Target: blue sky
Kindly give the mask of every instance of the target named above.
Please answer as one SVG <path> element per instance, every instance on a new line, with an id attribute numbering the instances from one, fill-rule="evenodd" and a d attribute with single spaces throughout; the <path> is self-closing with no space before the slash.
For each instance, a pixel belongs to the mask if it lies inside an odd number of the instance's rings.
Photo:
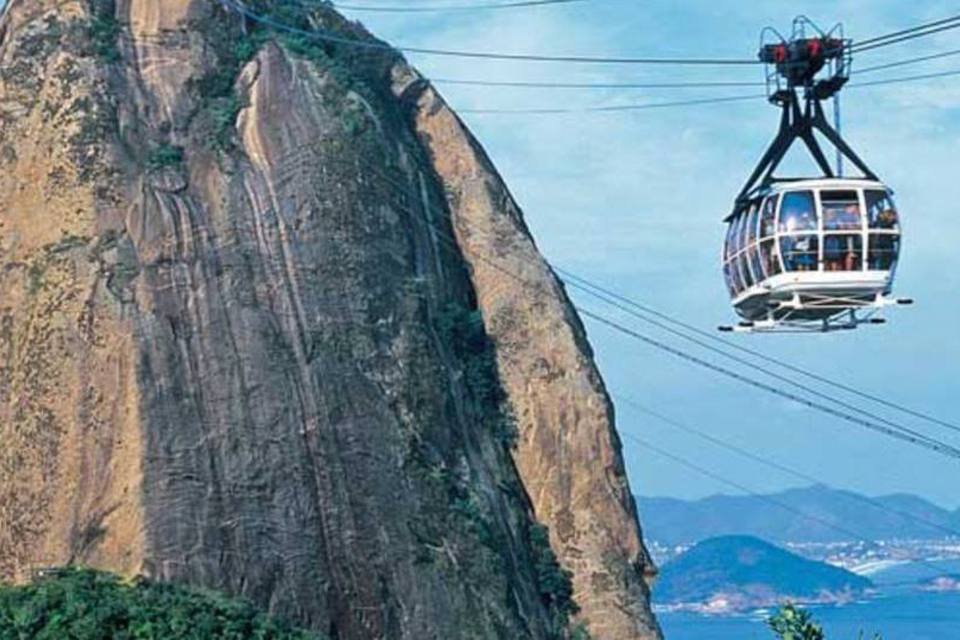
<path id="1" fill-rule="evenodd" d="M 732 320 L 718 265 L 723 215 L 776 129 L 778 112 L 762 101 L 623 113 L 534 116 L 463 114 L 515 194 L 544 254 L 553 262 L 706 329 Z M 960 364 L 960 343 L 956 331 L 960 261 L 957 209 L 960 193 L 955 155 L 960 147 L 960 77 L 844 92 L 844 135 L 897 194 L 905 225 L 905 248 L 896 290 L 917 300 L 915 307 L 892 310 L 889 325 L 829 336 L 737 336 L 735 341 L 953 422 L 960 422 L 955 395 Z M 953 14 L 956 7 L 944 2 L 796 2 L 595 0 L 583 3 L 524 10 L 401 15 L 346 12 L 395 44 L 510 52 L 670 56 L 753 57 L 761 27 L 772 24 L 785 31 L 796 13 L 804 13 L 825 26 L 844 20 L 849 36 L 862 39 Z M 947 506 L 960 507 L 960 464 L 717 377 L 586 321 L 609 389 L 679 420 L 838 486 L 868 493 L 914 492 Z M 759 68 L 697 69 L 583 66 L 466 60 L 410 55 L 410 59 L 429 77 L 506 80 L 591 81 L 761 80 Z M 603 105 L 741 94 L 750 89 L 556 91 L 536 89 L 476 88 L 450 85 L 439 87 L 453 106 L 462 109 Z M 759 492 L 797 485 L 797 481 L 659 423 L 617 402 L 618 426 Z M 693 497 L 732 490 L 623 439 L 633 489 L 639 494 Z M 862 67 L 960 47 L 958 32 L 950 32 L 861 54 L 854 65 Z M 960 68 L 960 57 L 871 74 L 869 80 Z M 960 436 L 903 418 L 903 422 L 960 443 Z M 579 303 L 602 310 L 602 306 L 573 292 Z"/>

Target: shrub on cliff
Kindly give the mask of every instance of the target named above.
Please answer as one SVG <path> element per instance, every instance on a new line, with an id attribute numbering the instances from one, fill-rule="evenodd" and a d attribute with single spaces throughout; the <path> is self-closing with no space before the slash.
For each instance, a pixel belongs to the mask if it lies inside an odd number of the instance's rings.
<path id="1" fill-rule="evenodd" d="M 804 610 L 789 604 L 780 608 L 777 613 L 768 619 L 768 625 L 780 640 L 825 640 L 825 635 L 821 626 L 814 621 L 811 614 Z M 882 640 L 881 634 L 876 634 L 872 640 Z M 862 630 L 858 640 L 865 640 Z"/>
<path id="2" fill-rule="evenodd" d="M 320 640 L 320 636 L 294 629 L 264 615 L 245 602 L 230 599 L 216 594 L 140 579 L 125 581 L 113 575 L 78 569 L 63 569 L 25 586 L 0 586 L 0 640 L 237 640 Z"/>

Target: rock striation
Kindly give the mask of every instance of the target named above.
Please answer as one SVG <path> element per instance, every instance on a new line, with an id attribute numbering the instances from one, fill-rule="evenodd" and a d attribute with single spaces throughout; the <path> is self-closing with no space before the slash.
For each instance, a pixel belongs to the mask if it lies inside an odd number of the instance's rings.
<path id="1" fill-rule="evenodd" d="M 479 145 L 431 86 L 397 54 L 324 5 L 261 0 L 239 4 L 209 0 L 10 0 L 0 19 L 0 579 L 24 579 L 37 567 L 72 563 L 220 589 L 248 597 L 269 610 L 337 638 L 563 638 L 588 628 L 594 639 L 658 639 L 648 602 L 652 564 L 644 548 L 607 397 L 583 330 L 561 286 L 539 254 L 514 201 Z M 312 31 L 378 44 L 376 49 L 333 44 L 303 34 Z M 274 30 L 236 10 L 243 7 L 297 31 Z"/>

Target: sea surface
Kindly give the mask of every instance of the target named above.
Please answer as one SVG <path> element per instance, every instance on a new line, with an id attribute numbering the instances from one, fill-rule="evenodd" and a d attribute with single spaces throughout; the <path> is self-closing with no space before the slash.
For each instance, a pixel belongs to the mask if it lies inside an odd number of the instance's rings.
<path id="1" fill-rule="evenodd" d="M 820 606 L 808 608 L 825 629 L 827 640 L 858 640 L 860 630 L 864 631 L 864 640 L 872 640 L 874 632 L 881 632 L 885 640 L 960 640 L 960 592 L 939 593 L 918 591 L 914 585 L 916 580 L 931 575 L 929 566 L 911 564 L 892 567 L 869 576 L 877 585 L 880 593 L 876 598 L 843 606 Z M 667 640 L 773 640 L 774 636 L 766 627 L 764 621 L 769 612 L 761 611 L 739 616 L 705 616 L 688 613 L 662 613 L 658 615 Z M 952 562 L 935 563 L 946 572 L 957 573 L 960 563 Z"/>

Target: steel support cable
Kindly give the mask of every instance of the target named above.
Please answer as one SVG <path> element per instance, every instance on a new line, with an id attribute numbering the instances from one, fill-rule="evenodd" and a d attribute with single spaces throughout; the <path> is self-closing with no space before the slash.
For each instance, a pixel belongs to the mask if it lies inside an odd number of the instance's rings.
<path id="1" fill-rule="evenodd" d="M 217 0 L 226 8 L 264 26 L 324 42 L 354 46 L 361 48 L 386 51 L 474 59 L 484 59 L 533 62 L 555 62 L 585 64 L 664 65 L 688 65 L 709 66 L 732 65 L 759 65 L 759 60 L 712 58 L 664 58 L 642 57 L 598 57 L 571 55 L 509 54 L 505 53 L 455 50 L 404 46 L 394 46 L 378 41 L 357 39 L 334 35 L 316 30 L 309 30 L 291 26 L 275 20 L 266 15 L 253 11 L 241 0 Z"/>
<path id="2" fill-rule="evenodd" d="M 518 88 L 571 89 L 658 89 L 687 88 L 708 88 L 766 86 L 765 82 L 731 81 L 649 82 L 573 82 L 489 80 L 448 78 L 430 78 L 431 84 L 440 85 L 490 87 Z M 910 58 L 853 70 L 850 75 L 857 75 L 960 55 L 960 48 L 939 53 Z"/>
<path id="3" fill-rule="evenodd" d="M 433 84 L 491 87 L 518 88 L 584 89 L 654 89 L 744 87 L 760 87 L 767 85 L 763 82 L 723 81 L 647 83 L 621 82 L 596 83 L 517 81 L 492 81 L 446 78 L 433 78 L 429 80 Z"/>
<path id="4" fill-rule="evenodd" d="M 578 312 L 620 333 L 686 361 L 742 383 L 851 423 L 908 443 L 930 450 L 950 458 L 960 459 L 960 450 L 951 445 L 925 436 L 917 437 L 907 432 L 870 421 L 758 380 L 691 354 L 611 320 L 599 313 L 576 305 L 572 305 Z M 531 282 L 482 255 L 476 255 L 476 259 L 539 294 L 551 294 L 540 284 Z M 423 223 L 440 232 L 436 237 L 450 246 L 456 251 L 460 251 L 459 243 L 444 230 L 425 218 Z M 409 191 L 405 188 L 381 173 L 377 172 L 384 181 L 392 185 L 401 194 Z M 404 211 L 415 218 L 420 217 L 411 208 L 403 207 Z M 442 210 L 436 210 L 430 203 L 426 205 L 440 213 L 446 213 Z M 544 259 L 543 266 L 552 268 Z"/>
<path id="5" fill-rule="evenodd" d="M 361 12 L 398 13 L 466 12 L 538 7 L 552 5 L 576 4 L 586 2 L 590 0 L 520 0 L 511 2 L 495 3 L 483 3 L 459 5 L 435 5 L 395 6 L 355 4 L 351 2 L 340 3 L 335 1 L 332 8 Z"/>
<path id="6" fill-rule="evenodd" d="M 960 22 L 960 15 L 956 15 L 950 17 L 930 22 L 882 35 L 858 41 L 854 41 L 854 47 L 858 46 L 867 45 L 894 38 L 914 33 L 920 31 L 949 24 L 956 22 Z"/>
<path id="7" fill-rule="evenodd" d="M 696 345 L 706 350 L 719 355 L 783 383 L 792 386 L 820 399 L 826 400 L 840 407 L 902 432 L 931 443 L 940 444 L 938 440 L 920 432 L 883 417 L 783 375 L 686 333 L 637 311 L 633 307 L 610 296 L 593 290 L 591 286 L 579 284 L 576 279 L 568 277 L 565 270 L 557 269 L 569 285 L 615 308 L 671 334 Z"/>
<path id="8" fill-rule="evenodd" d="M 630 104 L 576 108 L 544 108 L 522 109 L 457 109 L 457 113 L 488 114 L 523 114 L 527 115 L 544 114 L 608 113 L 613 112 L 636 111 L 678 107 L 748 101 L 755 101 L 767 97 L 765 93 L 744 95 L 677 101 Z"/>
<path id="9" fill-rule="evenodd" d="M 822 480 L 806 473 L 764 457 L 712 435 L 702 430 L 692 427 L 649 408 L 631 398 L 615 393 L 610 394 L 619 402 L 635 410 L 652 417 L 676 430 L 684 432 L 760 464 L 812 484 L 823 484 Z M 944 526 L 912 513 L 893 508 L 867 496 L 850 492 L 850 497 L 886 513 L 892 514 L 947 534 L 960 538 L 960 530 Z"/>
<path id="10" fill-rule="evenodd" d="M 691 106 L 740 101 L 754 101 L 767 98 L 767 94 L 757 94 L 670 102 L 658 102 L 612 105 L 600 107 L 566 108 L 524 108 L 458 109 L 457 113 L 467 113 L 481 115 L 544 115 L 590 113 L 603 113 L 633 111 L 687 106 Z M 935 73 L 905 76 L 866 82 L 860 82 L 848 85 L 846 89 L 901 83 L 960 75 L 960 69 Z"/>
<path id="11" fill-rule="evenodd" d="M 949 444 L 925 438 L 919 438 L 899 430 L 864 419 L 767 383 L 756 380 L 733 370 L 716 364 L 650 337 L 591 310 L 575 306 L 581 314 L 613 330 L 691 363 L 747 385 L 819 411 L 832 416 L 908 443 L 931 450 L 951 458 L 960 459 L 960 450 Z"/>
<path id="12" fill-rule="evenodd" d="M 960 48 L 948 51 L 895 61 L 888 63 L 876 65 L 859 69 L 855 69 L 851 71 L 851 75 L 857 75 L 897 67 L 909 65 L 922 62 L 960 55 Z"/>
<path id="13" fill-rule="evenodd" d="M 956 69 L 947 71 L 899 77 L 867 82 L 860 82 L 848 86 L 848 88 L 859 88 L 883 85 L 910 82 L 920 80 L 925 80 L 960 75 L 960 69 Z"/>
<path id="14" fill-rule="evenodd" d="M 947 25 L 921 32 L 908 35 L 893 39 L 860 46 L 854 44 L 851 50 L 855 54 L 860 53 L 908 41 L 946 31 L 960 28 L 960 21 L 952 24 Z"/>
<path id="15" fill-rule="evenodd" d="M 680 320 L 610 289 L 601 286 L 563 268 L 554 266 L 555 270 L 570 284 L 580 289 L 590 288 L 623 304 L 696 334 L 733 349 L 821 383 L 925 421 L 960 433 L 960 426 L 910 408 L 903 405 L 863 391 L 841 382 L 810 371 L 715 335 L 691 324 Z"/>
<path id="16" fill-rule="evenodd" d="M 715 481 L 742 492 L 754 498 L 775 506 L 796 516 L 812 522 L 816 522 L 833 530 L 849 536 L 855 541 L 874 542 L 871 538 L 849 528 L 813 514 L 808 513 L 769 495 L 762 494 L 744 485 L 669 451 L 627 431 L 623 431 L 622 435 L 626 438 L 645 448 L 686 468 L 694 471 Z M 926 560 L 917 560 L 912 561 L 933 571 L 932 576 L 943 575 L 946 571 Z"/>
<path id="17" fill-rule="evenodd" d="M 817 522 L 829 528 L 849 536 L 854 540 L 870 541 L 869 537 L 826 519 L 803 511 L 768 495 L 761 494 L 740 483 L 734 481 L 678 455 L 651 443 L 647 440 L 621 429 L 623 436 L 646 448 L 687 468 L 695 471 L 709 478 L 763 501 L 776 506 L 797 516 L 810 521 Z"/>

